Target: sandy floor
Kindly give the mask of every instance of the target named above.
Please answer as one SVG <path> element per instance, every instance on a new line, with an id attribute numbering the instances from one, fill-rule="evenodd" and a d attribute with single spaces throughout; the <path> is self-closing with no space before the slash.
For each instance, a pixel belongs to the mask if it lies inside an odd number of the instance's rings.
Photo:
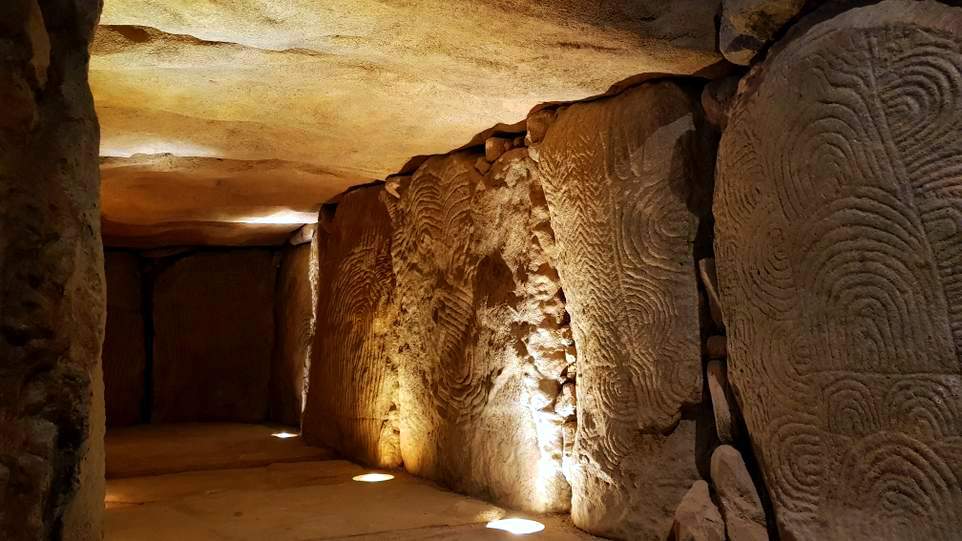
<path id="1" fill-rule="evenodd" d="M 278 430 L 269 426 L 247 431 L 248 439 L 240 437 L 237 425 L 196 425 L 189 427 L 142 428 L 124 433 L 122 446 L 108 444 L 108 468 L 115 472 L 141 471 L 145 468 L 122 463 L 129 459 L 145 466 L 149 461 L 151 473 L 172 472 L 167 474 L 109 479 L 107 488 L 106 541 L 267 541 L 349 539 L 422 540 L 462 540 L 516 538 L 484 527 L 492 519 L 522 516 L 478 500 L 448 492 L 428 482 L 394 471 L 395 479 L 381 483 L 353 482 L 352 477 L 369 471 L 341 460 L 310 460 L 310 451 L 321 457 L 324 452 L 303 446 L 297 438 L 281 440 L 286 445 L 264 444 L 258 440 Z M 546 524 L 545 531 L 524 538 L 558 541 L 593 538 L 574 529 L 565 517 L 530 517 Z M 238 453 L 241 468 L 197 471 L 200 464 L 215 464 L 217 468 L 226 468 L 226 454 L 215 460 L 214 451 L 218 448 L 258 450 L 254 453 Z M 160 452 L 154 444 L 178 451 L 170 456 Z M 204 451 L 207 455 L 186 456 L 191 448 Z M 251 466 L 251 457 L 255 455 L 262 464 Z M 277 452 L 275 464 L 267 447 Z"/>

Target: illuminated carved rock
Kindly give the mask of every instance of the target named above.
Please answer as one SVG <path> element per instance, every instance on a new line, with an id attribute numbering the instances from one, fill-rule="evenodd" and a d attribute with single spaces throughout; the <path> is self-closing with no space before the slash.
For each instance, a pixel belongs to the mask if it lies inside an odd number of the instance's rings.
<path id="1" fill-rule="evenodd" d="M 104 320 L 104 266 L 100 240 L 97 161 L 100 134 L 86 77 L 87 51 L 102 3 L 95 0 L 5 0 L 0 7 L 0 258 L 0 539 L 11 541 L 66 539 L 73 541 L 100 541 L 104 494 L 104 409 L 100 359 Z"/>
<path id="2" fill-rule="evenodd" d="M 312 354 L 309 389 L 303 424 L 303 435 L 308 443 L 329 446 L 347 457 L 373 466 L 397 467 L 400 463 L 397 393 L 397 369 L 388 350 L 390 335 L 396 316 L 394 297 L 395 284 L 391 260 L 391 221 L 386 205 L 391 196 L 379 187 L 365 187 L 343 194 L 328 230 L 317 234 L 325 236 L 325 246 L 320 254 L 318 275 L 325 278 L 319 282 L 315 339 Z"/>
<path id="3" fill-rule="evenodd" d="M 310 355 L 314 340 L 315 318 L 315 300 L 318 283 L 316 253 L 317 243 L 311 242 L 297 246 L 285 247 L 279 268 L 275 304 L 276 343 L 272 367 L 270 394 L 270 417 L 273 421 L 291 425 L 299 425 L 307 386 L 306 378 L 309 373 Z"/>
<path id="4" fill-rule="evenodd" d="M 670 82 L 647 83 L 610 99 L 572 105 L 561 110 L 537 149 L 553 228 L 557 236 L 558 267 L 578 351 L 578 433 L 575 449 L 572 513 L 576 525 L 593 533 L 623 539 L 665 539 L 671 527 L 673 511 L 696 479 L 694 422 L 681 419 L 683 406 L 701 401 L 702 377 L 698 294 L 692 248 L 698 221 L 687 207 L 700 157 L 695 151 L 697 97 Z"/>
<path id="5" fill-rule="evenodd" d="M 962 347 L 962 63 L 962 10 L 931 2 L 891 0 L 807 25 L 778 45 L 767 62 L 753 72 L 735 106 L 720 148 L 716 202 L 716 256 L 728 334 L 729 372 L 771 497 L 782 539 L 957 539 L 962 517 L 962 380 L 959 352 Z"/>
<path id="6" fill-rule="evenodd" d="M 274 339 L 273 303 L 276 271 L 272 251 L 246 249 L 221 252 L 204 252 L 185 256 L 168 263 L 155 280 L 153 295 L 154 332 L 152 422 L 215 421 L 258 422 L 267 418 L 270 365 Z"/>
<path id="7" fill-rule="evenodd" d="M 113 251 L 105 253 L 105 269 L 107 289 L 107 322 L 102 354 L 105 390 L 107 422 L 109 426 L 124 426 L 141 422 L 146 388 L 146 361 L 147 357 L 142 296 L 142 281 L 138 255 L 128 252 Z"/>
<path id="8" fill-rule="evenodd" d="M 431 159 L 401 185 L 393 251 L 401 315 L 397 326 L 401 381 L 401 448 L 405 466 L 412 473 L 439 481 L 457 490 L 489 498 L 502 504 L 533 511 L 563 511 L 569 508 L 570 489 L 562 473 L 564 416 L 573 414 L 573 383 L 566 383 L 568 397 L 559 399 L 569 366 L 575 361 L 556 271 L 548 259 L 554 242 L 536 166 L 523 147 L 503 153 L 483 178 L 474 167 L 479 155 L 466 152 Z"/>

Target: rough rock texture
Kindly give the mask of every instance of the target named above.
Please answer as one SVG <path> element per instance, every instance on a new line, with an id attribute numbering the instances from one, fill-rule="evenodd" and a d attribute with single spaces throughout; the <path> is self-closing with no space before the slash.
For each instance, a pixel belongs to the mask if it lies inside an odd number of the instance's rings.
<path id="1" fill-rule="evenodd" d="M 670 541 L 726 541 L 725 524 L 719 511 L 710 496 L 708 483 L 702 480 L 697 480 L 685 495 L 674 514 L 674 522 Z"/>
<path id="2" fill-rule="evenodd" d="M 747 66 L 763 48 L 767 46 L 784 25 L 799 14 L 807 0 L 723 0 L 719 40 L 719 47 L 726 59 L 732 63 Z"/>
<path id="3" fill-rule="evenodd" d="M 353 190 L 342 197 L 331 223 L 326 225 L 325 246 L 320 252 L 318 276 L 325 277 L 318 288 L 316 329 L 309 380 L 309 389 L 302 427 L 302 435 L 308 443 L 336 449 L 346 457 L 372 466 L 393 467 L 400 465 L 398 413 L 398 379 L 397 368 L 388 350 L 393 325 L 396 319 L 395 284 L 391 259 L 391 220 L 387 207 L 390 196 L 378 185 Z"/>
<path id="4" fill-rule="evenodd" d="M 729 370 L 771 498 L 782 539 L 957 539 L 962 518 L 962 379 L 959 361 L 962 338 L 962 53 L 962 10 L 935 3 L 896 0 L 850 11 L 792 33 L 748 79 L 721 142 L 716 200 L 716 255 L 728 332 Z"/>
<path id="5" fill-rule="evenodd" d="M 0 7 L 0 260 L 0 539 L 15 541 L 58 539 L 89 541 L 100 540 L 103 499 L 103 386 L 100 356 L 104 322 L 103 258 L 99 240 L 97 149 L 100 136 L 86 77 L 88 44 L 100 10 L 100 2 L 81 0 L 6 0 Z"/>
<path id="6" fill-rule="evenodd" d="M 350 186 L 394 173 L 412 156 L 447 152 L 493 124 L 521 120 L 536 103 L 581 99 L 606 92 L 611 85 L 641 72 L 693 74 L 722 60 L 715 46 L 719 0 L 547 0 L 424 0 L 417 2 L 387 2 L 380 0 L 273 1 L 269 0 L 109 0 L 93 51 L 91 77 L 104 130 L 102 155 L 123 158 L 138 154 L 174 156 L 134 158 L 140 181 L 112 166 L 104 173 L 104 199 L 150 209 L 135 216 L 112 204 L 105 206 L 113 238 L 158 243 L 176 227 L 177 239 L 207 240 L 212 229 L 239 242 L 251 226 L 236 222 L 238 215 L 259 213 L 257 198 L 269 192 L 277 207 L 295 210 L 318 203 Z M 291 172 L 290 178 L 258 179 L 243 170 L 247 161 L 271 160 L 273 170 Z M 306 195 L 299 178 L 312 180 Z M 193 201 L 213 202 L 199 211 Z M 172 195 L 172 182 L 183 188 Z M 211 177 L 224 181 L 211 187 Z M 196 162 L 194 158 L 225 158 Z"/>
<path id="7" fill-rule="evenodd" d="M 574 418 L 573 382 L 562 396 L 568 368 L 576 361 L 557 274 L 549 259 L 555 246 L 543 192 L 537 177 L 537 166 L 524 147 L 504 152 L 504 140 L 488 141 L 485 152 L 496 160 L 485 177 L 474 168 L 479 154 L 464 152 L 430 159 L 399 187 L 401 197 L 396 209 L 393 257 L 401 312 L 397 327 L 400 374 L 401 449 L 405 467 L 412 473 L 439 481 L 459 491 L 488 498 L 511 507 L 538 512 L 562 512 L 570 507 L 570 488 L 562 472 L 565 421 Z"/>
<path id="8" fill-rule="evenodd" d="M 109 251 L 105 255 L 105 269 L 107 289 L 107 322 L 102 352 L 107 425 L 113 427 L 130 425 L 146 420 L 143 415 L 146 386 L 146 376 L 147 352 L 146 348 L 142 282 L 139 257 L 133 252 Z"/>
<path id="9" fill-rule="evenodd" d="M 617 538 L 665 539 L 672 525 L 672 513 L 697 476 L 694 455 L 694 422 L 682 419 L 683 406 L 701 401 L 702 376 L 698 297 L 692 248 L 698 221 L 686 205 L 701 163 L 694 143 L 698 121 L 695 112 L 697 97 L 671 82 L 649 82 L 610 99 L 572 105 L 562 110 L 536 150 L 558 246 L 558 266 L 578 351 L 578 433 L 575 445 L 572 514 L 576 525 L 593 533 Z"/>
<path id="10" fill-rule="evenodd" d="M 202 252 L 174 259 L 155 278 L 153 294 L 154 337 L 153 342 L 153 422 L 220 421 L 256 422 L 266 419 L 268 410 L 268 393 L 274 338 L 273 302 L 276 271 L 273 252 L 267 250 L 246 249 L 214 252 Z"/>
<path id="11" fill-rule="evenodd" d="M 758 494 L 741 454 L 735 448 L 728 445 L 721 445 L 713 452 L 711 460 L 711 478 L 717 492 L 725 522 L 729 541 L 765 541 L 769 539 L 764 511 Z"/>
<path id="12" fill-rule="evenodd" d="M 307 381 L 314 338 L 315 320 L 315 302 L 318 284 L 317 243 L 313 242 L 285 248 L 280 262 L 274 308 L 276 333 L 274 358 L 272 363 L 270 393 L 270 417 L 271 421 L 293 425 L 300 425 L 301 415 L 307 391 Z"/>
<path id="13" fill-rule="evenodd" d="M 719 360 L 710 360 L 707 365 L 706 374 L 712 405 L 716 430 L 719 440 L 725 443 L 732 443 L 735 439 L 737 432 L 736 416 L 733 410 L 725 363 Z"/>

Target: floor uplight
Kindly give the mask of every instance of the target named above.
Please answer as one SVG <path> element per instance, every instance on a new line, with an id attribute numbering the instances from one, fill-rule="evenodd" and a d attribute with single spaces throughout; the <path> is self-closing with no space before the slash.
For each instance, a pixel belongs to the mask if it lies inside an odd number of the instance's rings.
<path id="1" fill-rule="evenodd" d="M 277 433 L 273 433 L 272 436 L 276 438 L 283 439 L 293 438 L 298 437 L 298 434 L 287 432 L 279 432 Z"/>
<path id="2" fill-rule="evenodd" d="M 370 473 L 366 474 L 360 475 L 353 477 L 354 481 L 373 483 L 388 481 L 394 479 L 394 475 L 379 473 Z"/>
<path id="3" fill-rule="evenodd" d="M 539 522 L 531 520 L 515 518 L 496 520 L 488 523 L 486 528 L 501 530 L 517 535 L 526 535 L 536 533 L 544 530 L 545 526 Z"/>

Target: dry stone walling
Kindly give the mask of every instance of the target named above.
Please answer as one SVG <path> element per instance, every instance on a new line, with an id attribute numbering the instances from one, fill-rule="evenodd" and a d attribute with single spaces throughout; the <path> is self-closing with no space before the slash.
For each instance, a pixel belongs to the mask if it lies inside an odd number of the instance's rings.
<path id="1" fill-rule="evenodd" d="M 390 333 L 398 312 L 394 301 L 395 283 L 391 259 L 391 222 L 387 207 L 389 195 L 379 186 L 355 189 L 342 196 L 332 221 L 318 228 L 318 238 L 325 245 L 320 251 L 318 275 L 322 277 L 318 291 L 316 330 L 309 381 L 309 390 L 303 422 L 303 434 L 308 443 L 325 445 L 339 451 L 346 456 L 373 466 L 396 467 L 401 463 L 398 429 L 398 374 L 389 350 Z"/>
<path id="2" fill-rule="evenodd" d="M 0 225 L 0 538 L 9 541 L 34 541 L 39 539 L 100 540 L 103 499 L 103 449 L 104 411 L 100 356 L 104 324 L 104 283 L 98 207 L 99 177 L 97 167 L 99 131 L 87 82 L 88 45 L 100 11 L 100 2 L 83 0 L 5 0 L 0 8 Z"/>
<path id="3" fill-rule="evenodd" d="M 693 188 L 703 170 L 695 141 L 700 122 L 696 95 L 671 82 L 649 82 L 613 98 L 563 107 L 539 144 L 535 145 L 558 246 L 558 265 L 578 353 L 578 425 L 574 451 L 572 517 L 578 526 L 593 533 L 625 539 L 665 539 L 676 507 L 697 478 L 695 421 L 682 415 L 686 407 L 701 402 L 702 374 L 699 304 L 693 250 L 698 218 L 688 207 Z"/>
<path id="4" fill-rule="evenodd" d="M 720 148 L 717 201 L 716 253 L 730 349 L 730 374 L 770 493 L 782 539 L 959 539 L 962 514 L 962 234 L 962 10 L 933 2 L 891 0 L 816 22 L 802 22 L 743 83 Z"/>
<path id="5" fill-rule="evenodd" d="M 400 308 L 396 344 L 400 374 L 401 448 L 405 468 L 412 473 L 439 481 L 462 492 L 482 496 L 512 507 L 541 512 L 568 511 L 571 491 L 562 471 L 565 422 L 573 423 L 574 350 L 557 276 L 552 261 L 554 242 L 536 165 L 520 142 L 505 138 L 490 138 L 485 158 L 468 151 L 430 159 L 410 177 L 400 180 L 396 209 L 393 259 Z"/>

